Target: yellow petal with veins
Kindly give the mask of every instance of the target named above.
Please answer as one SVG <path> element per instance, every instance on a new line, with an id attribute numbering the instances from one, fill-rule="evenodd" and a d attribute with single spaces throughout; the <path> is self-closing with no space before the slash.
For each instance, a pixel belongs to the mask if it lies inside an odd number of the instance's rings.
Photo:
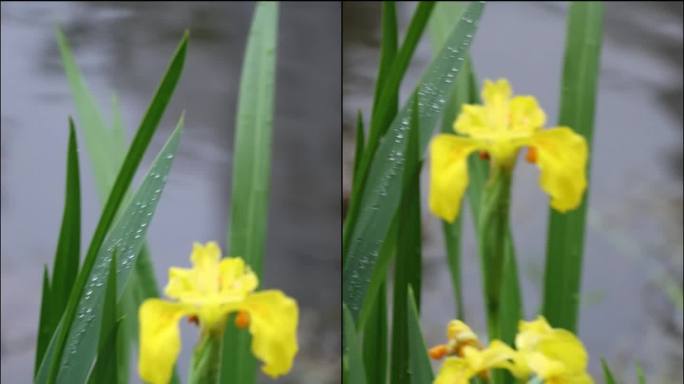
<path id="1" fill-rule="evenodd" d="M 454 122 L 453 127 L 454 131 L 473 137 L 478 136 L 485 136 L 489 134 L 491 130 L 487 120 L 487 112 L 484 106 L 479 105 L 463 104 L 461 112 Z"/>
<path id="2" fill-rule="evenodd" d="M 468 184 L 467 159 L 468 155 L 477 148 L 477 141 L 449 134 L 439 134 L 433 140 L 430 148 L 431 162 L 429 207 L 433 214 L 449 222 L 453 222 L 458 215 L 462 197 Z"/>
<path id="3" fill-rule="evenodd" d="M 192 313 L 189 308 L 181 304 L 167 302 L 157 299 L 148 299 L 141 306 L 139 310 L 140 340 L 139 373 L 143 380 L 152 384 L 165 384 L 170 381 L 173 367 L 180 351 L 181 343 L 178 322 L 182 316 Z"/>
<path id="4" fill-rule="evenodd" d="M 558 211 L 563 212 L 577 208 L 581 204 L 583 195 L 587 185 L 586 170 L 588 151 L 586 140 L 581 136 L 568 127 L 559 127 L 536 132 L 529 140 L 529 145 L 537 149 L 537 163 L 540 170 L 540 187 L 551 196 L 551 207 Z"/>
<path id="5" fill-rule="evenodd" d="M 233 299 L 241 299 L 251 292 L 255 290 L 258 285 L 258 278 L 249 268 L 241 258 L 224 258 L 220 263 L 219 267 L 221 284 L 221 297 L 226 300 Z"/>
<path id="6" fill-rule="evenodd" d="M 298 349 L 296 334 L 298 319 L 298 309 L 295 301 L 277 290 L 269 290 L 254 293 L 248 296 L 240 305 L 241 309 L 249 313 L 250 322 L 249 330 L 252 335 L 252 353 L 265 363 L 262 367 L 263 372 L 274 378 L 289 372 Z"/>

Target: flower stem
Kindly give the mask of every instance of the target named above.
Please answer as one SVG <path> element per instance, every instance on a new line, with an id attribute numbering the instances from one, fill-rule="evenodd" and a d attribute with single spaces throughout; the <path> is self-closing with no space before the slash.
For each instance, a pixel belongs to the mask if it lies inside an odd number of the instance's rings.
<path id="1" fill-rule="evenodd" d="M 479 232 L 479 248 L 482 261 L 482 268 L 489 339 L 492 340 L 500 337 L 499 321 L 500 309 L 500 296 L 505 247 L 505 241 L 509 227 L 509 214 L 512 167 L 494 165 L 491 175 L 482 192 L 480 215 L 478 220 Z"/>
<path id="2" fill-rule="evenodd" d="M 195 348 L 192 358 L 190 374 L 188 384 L 219 384 L 221 353 L 223 336 L 217 332 L 207 332 L 202 335 L 199 343 Z"/>

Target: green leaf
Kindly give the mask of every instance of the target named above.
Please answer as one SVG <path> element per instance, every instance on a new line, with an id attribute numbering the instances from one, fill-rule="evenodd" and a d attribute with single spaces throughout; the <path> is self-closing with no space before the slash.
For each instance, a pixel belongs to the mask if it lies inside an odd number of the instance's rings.
<path id="1" fill-rule="evenodd" d="M 366 297 L 371 276 L 378 260 L 379 250 L 388 233 L 400 202 L 402 192 L 404 164 L 409 123 L 415 97 L 419 96 L 420 137 L 419 146 L 421 157 L 454 83 L 453 79 L 460 69 L 462 65 L 484 5 L 479 2 L 473 2 L 468 7 L 461 18 L 457 21 L 453 31 L 439 56 L 433 61 L 408 102 L 394 119 L 372 162 L 365 187 L 362 194 L 353 198 L 360 198 L 360 207 L 358 219 L 353 227 L 349 228 L 352 232 L 346 254 L 343 275 L 343 299 L 354 316 L 358 317 Z"/>
<path id="2" fill-rule="evenodd" d="M 600 68 L 599 64 L 601 48 L 603 5 L 598 2 L 572 2 L 568 12 L 566 46 L 564 63 L 559 124 L 570 127 L 585 138 L 590 148 L 592 141 L 595 104 L 599 72 Z M 576 332 L 579 307 L 587 203 L 589 196 L 589 188 L 586 189 L 582 204 L 578 209 L 565 213 L 560 213 L 550 209 L 549 214 L 543 307 L 543 313 L 551 325 Z M 590 151 L 587 172 L 588 179 L 592 155 Z"/>
<path id="3" fill-rule="evenodd" d="M 406 296 L 408 309 L 407 314 L 409 353 L 408 359 L 410 375 L 409 376 L 411 384 L 424 384 L 433 382 L 433 374 L 429 358 L 427 352 L 427 348 L 423 339 L 420 326 L 420 320 L 412 288 L 409 286 L 407 298 Z"/>
<path id="4" fill-rule="evenodd" d="M 366 384 L 366 375 L 364 371 L 363 355 L 360 342 L 352 316 L 346 305 L 342 304 L 343 310 L 343 331 L 344 335 L 343 344 L 343 384 Z"/>
<path id="5" fill-rule="evenodd" d="M 391 366 L 390 371 L 391 383 L 409 383 L 411 379 L 408 356 L 409 352 L 407 317 L 407 297 L 409 288 L 417 294 L 418 307 L 420 302 L 421 276 L 421 240 L 422 234 L 420 201 L 420 186 L 419 179 L 421 164 L 419 156 L 418 137 L 419 129 L 418 100 L 414 98 L 414 108 L 411 116 L 406 161 L 404 188 L 401 205 L 402 209 L 398 214 L 398 225 L 397 248 L 395 262 L 394 294 L 393 309 L 392 336 Z"/>
<path id="6" fill-rule="evenodd" d="M 80 127 L 85 139 L 85 146 L 90 158 L 98 195 L 104 205 L 127 150 L 125 134 L 118 99 L 113 95 L 111 104 L 112 114 L 111 130 L 105 123 L 99 111 L 94 97 L 87 87 L 84 79 L 79 70 L 65 36 L 58 29 L 57 36 L 62 59 L 80 122 Z M 119 344 L 118 351 L 119 376 L 125 383 L 128 377 L 129 345 L 134 344 L 137 339 L 137 309 L 146 297 L 159 297 L 159 292 L 146 244 L 138 258 L 135 273 L 128 284 L 126 296 L 122 300 L 122 312 L 124 319 L 117 334 Z M 126 193 L 122 206 L 126 206 L 132 197 L 131 193 Z"/>
<path id="7" fill-rule="evenodd" d="M 62 314 L 78 271 L 80 248 L 80 188 L 79 167 L 76 137 L 72 119 L 69 119 L 69 137 L 67 153 L 67 162 L 65 202 L 60 234 L 54 261 L 51 283 L 49 277 L 44 275 L 43 293 L 35 362 L 34 363 L 34 375 L 37 371 L 40 362 Z"/>
<path id="8" fill-rule="evenodd" d="M 459 215 L 453 223 L 442 220 L 442 225 L 448 264 L 452 280 L 456 311 L 456 318 L 465 320 L 461 279 L 461 256 L 460 247 L 462 215 Z M 438 2 L 430 22 L 430 34 L 434 56 L 438 55 L 448 36 L 454 20 L 458 18 L 465 8 L 465 4 L 461 2 Z M 469 81 L 470 71 L 469 61 L 466 59 L 461 71 L 456 77 L 456 84 L 445 107 L 442 119 L 441 132 L 453 134 L 453 122 L 461 108 L 462 104 L 470 103 L 470 85 Z"/>
<path id="9" fill-rule="evenodd" d="M 34 376 L 39 368 L 39 362 L 41 361 L 50 339 L 58 322 L 59 317 L 55 315 L 55 310 L 52 306 L 53 302 L 50 289 L 49 275 L 46 264 L 44 267 L 40 313 L 36 350 L 36 354 L 34 362 Z"/>
<path id="10" fill-rule="evenodd" d="M 275 83 L 275 72 L 278 18 L 278 4 L 274 2 L 259 2 L 256 7 L 247 43 L 242 70 L 238 103 L 234 150 L 230 224 L 228 233 L 229 255 L 242 257 L 258 276 L 262 275 L 263 256 L 266 239 L 271 160 L 271 145 Z M 250 350 L 251 339 L 249 333 L 240 330 L 229 321 L 224 338 L 224 346 L 221 374 L 221 382 L 254 383 L 256 374 L 256 361 Z"/>
<path id="11" fill-rule="evenodd" d="M 65 201 L 64 209 L 56 255 L 54 261 L 51 283 L 51 297 L 53 301 L 53 308 L 60 312 L 55 313 L 55 318 L 59 319 L 65 306 L 78 272 L 80 248 L 81 215 L 79 165 L 76 137 L 73 121 L 69 118 L 69 141 L 67 155 L 67 167 Z"/>
<path id="12" fill-rule="evenodd" d="M 604 375 L 604 380 L 606 384 L 613 384 L 617 383 L 605 359 L 601 358 L 601 362 L 602 368 Z"/>
<path id="13" fill-rule="evenodd" d="M 387 378 L 388 346 L 387 299 L 386 284 L 383 282 L 376 294 L 375 305 L 373 305 L 368 319 L 363 328 L 364 333 L 363 338 L 363 359 L 368 383 L 387 383 Z"/>
<path id="14" fill-rule="evenodd" d="M 106 284 L 103 304 L 96 363 L 88 378 L 88 383 L 92 384 L 107 383 L 115 384 L 118 380 L 117 375 L 117 334 L 121 321 L 117 319 L 117 292 L 116 271 L 118 256 L 116 250 L 112 253 L 108 271 L 103 274 L 106 274 Z"/>
<path id="15" fill-rule="evenodd" d="M 126 190 L 115 187 L 125 182 L 129 184 L 133 174 L 125 171 L 132 159 L 137 159 L 131 166 L 136 168 L 143 152 L 135 155 L 135 139 L 105 209 L 92 241 L 82 269 L 79 274 L 64 315 L 60 322 L 60 332 L 56 332 L 41 365 L 36 382 L 40 383 L 56 381 L 62 383 L 84 382 L 96 353 L 97 332 L 101 322 L 101 309 L 104 297 L 104 280 L 112 252 L 120 252 L 122 256 L 117 267 L 118 281 L 118 297 L 121 297 L 132 268 L 143 245 L 144 237 L 160 196 L 176 150 L 183 122 L 182 116 L 175 130 L 153 163 L 152 167 L 144 179 L 133 199 L 114 226 L 110 228 L 111 219 Z M 154 129 L 153 126 L 143 125 L 136 138 L 145 130 Z M 48 374 L 52 368 L 53 372 L 48 381 Z"/>
<path id="16" fill-rule="evenodd" d="M 352 180 L 355 180 L 356 176 L 358 172 L 358 167 L 365 148 L 365 140 L 364 125 L 362 112 L 363 111 L 359 110 L 357 116 L 356 132 L 355 145 L 355 155 L 354 160 L 353 175 Z"/>
<path id="17" fill-rule="evenodd" d="M 359 167 L 358 178 L 354 179 L 349 211 L 343 233 L 343 254 L 347 254 L 351 229 L 355 226 L 360 210 L 360 196 L 365 189 L 370 163 L 376 152 L 380 139 L 387 131 L 397 113 L 400 85 L 414 52 L 418 42 L 421 37 L 434 6 L 434 2 L 419 2 L 413 16 L 403 43 L 398 53 L 396 53 L 396 13 L 393 3 L 384 3 L 383 14 L 383 47 L 385 56 L 381 57 L 378 78 L 374 100 L 374 105 L 368 139 Z"/>

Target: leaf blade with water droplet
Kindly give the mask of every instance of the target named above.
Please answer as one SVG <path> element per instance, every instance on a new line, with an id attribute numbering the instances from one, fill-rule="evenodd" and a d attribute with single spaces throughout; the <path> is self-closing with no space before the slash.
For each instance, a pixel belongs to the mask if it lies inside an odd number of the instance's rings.
<path id="1" fill-rule="evenodd" d="M 378 251 L 388 232 L 400 202 L 403 170 L 409 117 L 412 112 L 413 98 L 419 96 L 420 122 L 419 148 L 421 157 L 453 86 L 453 81 L 448 81 L 448 74 L 454 75 L 458 73 L 462 65 L 484 5 L 479 2 L 472 2 L 454 28 L 440 55 L 432 62 L 410 99 L 393 121 L 370 166 L 367 182 L 362 194 L 356 197 L 361 199 L 359 216 L 351 231 L 349 245 L 345 247 L 345 263 L 343 273 L 343 299 L 354 316 L 358 317 L 367 294 L 371 276 L 378 258 Z M 358 271 L 361 263 L 366 264 L 370 267 L 362 272 Z"/>

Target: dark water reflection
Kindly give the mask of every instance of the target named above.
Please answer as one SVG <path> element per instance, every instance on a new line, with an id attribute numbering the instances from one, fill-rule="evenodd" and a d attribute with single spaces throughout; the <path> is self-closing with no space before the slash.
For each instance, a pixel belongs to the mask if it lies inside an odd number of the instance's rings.
<path id="1" fill-rule="evenodd" d="M 599 378 L 599 357 L 605 357 L 625 382 L 636 382 L 633 362 L 640 361 L 652 383 L 682 382 L 682 14 L 682 3 L 640 2 L 618 3 L 606 3 L 604 41 L 594 143 L 589 216 L 586 240 L 580 333 L 591 355 L 590 371 Z M 486 8 L 471 50 L 478 78 L 508 77 L 517 93 L 537 95 L 551 123 L 557 120 L 559 84 L 565 37 L 565 3 L 490 3 Z M 378 58 L 380 7 L 377 3 L 348 3 L 343 5 L 344 187 L 347 191 L 353 155 L 354 122 L 359 109 L 369 116 Z M 538 171 L 522 165 L 516 169 L 512 218 L 525 298 L 525 312 L 529 318 L 537 313 L 542 283 L 547 218 L 546 197 L 538 188 Z M 450 278 L 446 267 L 440 225 L 424 208 L 424 262 L 422 319 L 428 345 L 442 340 L 444 325 L 454 313 Z M 483 332 L 484 324 L 478 263 L 471 218 L 466 211 L 463 249 L 466 308 L 468 318 Z M 428 40 L 419 46 L 402 88 L 403 101 L 432 57 Z M 400 25 L 407 27 L 414 5 L 404 3 L 399 7 Z M 428 190 L 425 182 L 423 192 L 425 198 Z"/>
<path id="2" fill-rule="evenodd" d="M 240 68 L 254 4 L 246 3 L 2 3 L 2 382 L 28 382 L 31 378 L 42 266 L 52 259 L 61 217 L 67 132 L 66 116 L 74 111 L 52 29 L 61 24 L 72 45 L 79 64 L 100 103 L 103 114 L 110 117 L 110 100 L 114 91 L 119 97 L 129 135 L 139 122 L 172 53 L 185 28 L 191 29 L 190 46 L 183 77 L 150 148 L 150 155 L 159 150 L 183 109 L 186 113 L 186 127 L 175 163 L 148 237 L 160 281 L 165 281 L 169 265 L 186 265 L 192 242 L 218 239 L 225 248 L 225 229 L 228 220 L 233 132 Z M 298 299 L 301 307 L 300 352 L 292 374 L 278 382 L 331 383 L 339 381 L 340 316 L 339 309 L 339 237 L 340 27 L 339 4 L 329 3 L 289 3 L 281 5 L 271 196 L 264 287 L 281 289 Z M 100 212 L 85 151 L 81 151 L 84 241 L 88 240 Z M 188 362 L 196 330 L 183 324 L 184 346 L 180 361 Z M 145 157 L 145 169 L 152 157 Z M 186 363 L 180 369 L 184 378 Z"/>

